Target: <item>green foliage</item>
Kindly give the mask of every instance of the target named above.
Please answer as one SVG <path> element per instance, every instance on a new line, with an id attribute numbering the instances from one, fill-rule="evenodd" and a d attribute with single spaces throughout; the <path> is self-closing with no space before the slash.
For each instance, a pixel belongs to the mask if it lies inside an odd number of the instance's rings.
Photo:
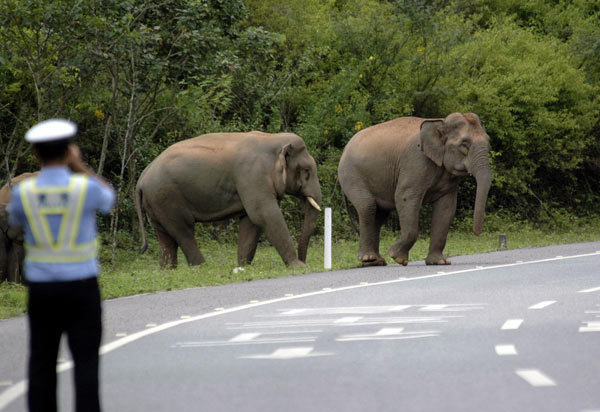
<path id="1" fill-rule="evenodd" d="M 10 0 L 0 2 L 0 182 L 12 175 L 38 168 L 22 137 L 27 128 L 41 119 L 60 116 L 76 120 L 81 130 L 79 141 L 88 162 L 108 177 L 119 190 L 119 214 L 100 221 L 103 231 L 112 228 L 115 240 L 120 229 L 135 231 L 132 191 L 141 170 L 170 144 L 207 132 L 261 130 L 271 132 L 292 131 L 302 136 L 318 164 L 325 205 L 334 207 L 334 218 L 344 222 L 344 237 L 354 233 L 337 181 L 337 163 L 347 141 L 360 129 L 401 116 L 443 117 L 454 111 L 475 111 L 485 122 L 491 138 L 493 181 L 487 210 L 513 214 L 537 222 L 560 222 L 563 214 L 584 216 L 596 214 L 600 193 L 600 6 L 587 0 L 542 1 L 490 0 L 231 0 L 118 1 Z M 460 186 L 458 219 L 470 219 L 475 194 L 475 183 L 467 179 Z M 286 199 L 281 205 L 294 233 L 302 223 L 296 200 Z M 200 230 L 209 237 L 233 234 L 236 226 Z"/>

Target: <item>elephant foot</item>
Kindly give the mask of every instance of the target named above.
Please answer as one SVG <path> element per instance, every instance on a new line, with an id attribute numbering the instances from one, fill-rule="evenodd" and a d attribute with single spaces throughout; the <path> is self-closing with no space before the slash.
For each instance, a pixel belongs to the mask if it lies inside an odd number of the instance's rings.
<path id="1" fill-rule="evenodd" d="M 408 258 L 397 257 L 393 259 L 397 262 L 396 263 L 403 265 L 403 266 L 407 266 L 408 264 Z"/>
<path id="2" fill-rule="evenodd" d="M 299 260 L 295 260 L 287 264 L 289 268 L 305 268 L 306 266 L 307 265 L 303 262 Z"/>
<path id="3" fill-rule="evenodd" d="M 387 262 L 380 255 L 376 254 L 365 254 L 360 258 L 363 267 L 378 266 L 386 266 Z"/>
<path id="4" fill-rule="evenodd" d="M 442 256 L 437 255 L 439 256 L 433 256 L 429 257 L 429 255 L 426 259 L 426 265 L 450 265 L 451 261 L 448 259 Z"/>

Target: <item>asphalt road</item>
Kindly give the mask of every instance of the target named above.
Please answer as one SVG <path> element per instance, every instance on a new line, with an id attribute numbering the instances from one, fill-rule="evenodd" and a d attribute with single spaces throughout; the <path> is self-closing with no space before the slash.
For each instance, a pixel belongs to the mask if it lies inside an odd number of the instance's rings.
<path id="1" fill-rule="evenodd" d="M 146 295 L 104 302 L 105 328 L 102 363 L 102 398 L 105 411 L 564 411 L 589 412 L 600 410 L 600 242 L 517 250 L 453 258 L 452 266 L 432 267 L 416 261 L 407 267 L 368 268 L 306 275 L 209 288 Z M 0 411 L 24 411 L 26 326 L 24 318 L 0 321 Z M 70 362 L 64 352 L 60 387 L 62 410 L 71 410 Z"/>

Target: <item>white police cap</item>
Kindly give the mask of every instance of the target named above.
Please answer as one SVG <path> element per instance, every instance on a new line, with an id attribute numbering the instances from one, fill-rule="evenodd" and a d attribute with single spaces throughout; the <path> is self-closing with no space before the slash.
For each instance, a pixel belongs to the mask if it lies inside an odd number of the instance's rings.
<path id="1" fill-rule="evenodd" d="M 43 121 L 37 124 L 28 130 L 25 136 L 25 140 L 31 143 L 41 143 L 54 141 L 71 138 L 77 134 L 77 128 L 76 124 L 68 120 L 62 119 L 51 119 L 49 120 Z"/>

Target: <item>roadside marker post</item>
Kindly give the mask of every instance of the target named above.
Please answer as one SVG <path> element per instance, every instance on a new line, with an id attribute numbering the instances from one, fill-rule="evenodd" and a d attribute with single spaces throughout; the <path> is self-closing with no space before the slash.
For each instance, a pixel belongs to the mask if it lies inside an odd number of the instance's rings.
<path id="1" fill-rule="evenodd" d="M 324 269 L 331 269 L 332 267 L 331 255 L 332 251 L 331 249 L 332 237 L 332 208 L 325 208 L 324 221 Z"/>

